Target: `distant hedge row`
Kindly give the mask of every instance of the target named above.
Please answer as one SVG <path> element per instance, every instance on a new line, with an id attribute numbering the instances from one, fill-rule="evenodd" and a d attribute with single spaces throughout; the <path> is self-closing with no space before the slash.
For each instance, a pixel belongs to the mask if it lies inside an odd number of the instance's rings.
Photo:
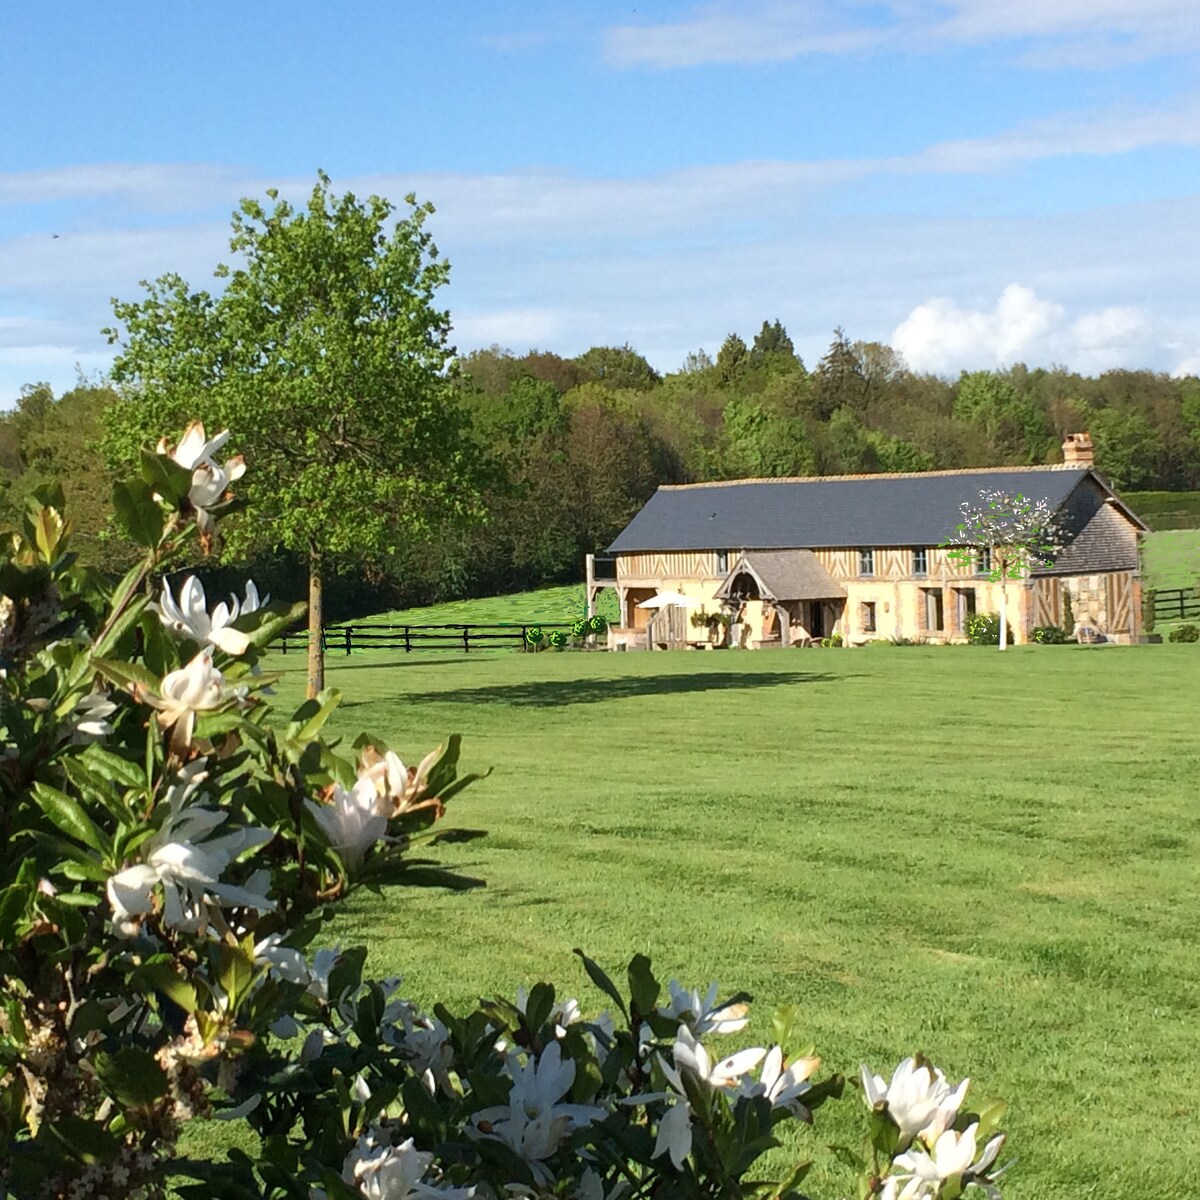
<path id="1" fill-rule="evenodd" d="M 1134 492 L 1125 492 L 1123 497 L 1133 511 L 1155 531 L 1185 529 L 1200 529 L 1200 491 L 1180 492 L 1154 491 Z"/>

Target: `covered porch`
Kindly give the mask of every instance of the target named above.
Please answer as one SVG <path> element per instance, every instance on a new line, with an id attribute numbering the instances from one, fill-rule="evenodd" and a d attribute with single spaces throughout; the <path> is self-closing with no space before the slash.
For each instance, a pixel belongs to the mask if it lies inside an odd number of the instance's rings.
<path id="1" fill-rule="evenodd" d="M 750 648 L 766 648 L 772 646 L 809 645 L 832 634 L 845 609 L 846 592 L 829 574 L 811 550 L 742 552 L 716 592 L 716 597 L 739 611 L 739 636 L 735 644 Z"/>

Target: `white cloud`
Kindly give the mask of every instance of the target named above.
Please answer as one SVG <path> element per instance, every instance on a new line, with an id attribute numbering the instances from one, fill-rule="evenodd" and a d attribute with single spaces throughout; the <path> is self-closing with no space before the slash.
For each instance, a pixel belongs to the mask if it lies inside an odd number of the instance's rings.
<path id="1" fill-rule="evenodd" d="M 1182 360 L 1171 372 L 1172 376 L 1176 378 L 1182 378 L 1186 376 L 1191 376 L 1195 377 L 1200 376 L 1200 352 Z"/>
<path id="2" fill-rule="evenodd" d="M 146 209 L 177 212 L 225 201 L 227 197 L 260 193 L 266 185 L 231 168 L 196 164 L 84 164 L 50 169 L 0 173 L 0 204 L 42 204 L 68 200 L 108 198 L 122 198 Z"/>
<path id="3" fill-rule="evenodd" d="M 469 349 L 494 345 L 525 348 L 549 346 L 564 337 L 563 311 L 537 308 L 510 308 L 498 307 L 489 311 L 476 308 L 464 308 L 453 311 L 453 338 L 465 352 Z"/>
<path id="4" fill-rule="evenodd" d="M 1169 348 L 1162 333 L 1147 313 L 1132 306 L 1111 306 L 1072 317 L 1065 305 L 1040 297 L 1033 288 L 1013 282 L 1005 287 L 994 306 L 987 308 L 963 307 L 946 298 L 932 298 L 914 308 L 892 333 L 890 343 L 915 370 L 946 375 L 979 368 L 1006 367 L 1020 361 L 1034 366 L 1062 363 L 1088 374 L 1122 366 L 1139 367 L 1161 364 Z"/>
<path id="5" fill-rule="evenodd" d="M 939 46 L 974 45 L 997 42 L 1019 44 L 1026 65 L 1099 67 L 1188 52 L 1200 46 L 1200 7 L 1192 0 L 892 0 L 884 5 L 834 5 L 814 0 L 704 5 L 682 21 L 613 26 L 604 32 L 605 57 L 615 66 L 670 69 L 712 64 L 743 64 L 786 61 L 804 56 L 856 53 L 893 43 L 925 53 Z"/>
<path id="6" fill-rule="evenodd" d="M 890 344 L 903 355 L 913 370 L 942 374 L 954 373 L 965 365 L 1003 366 L 1028 357 L 1062 320 L 1064 312 L 1061 306 L 1038 299 L 1032 289 L 1010 283 L 992 310 L 965 309 L 944 298 L 933 298 L 913 309 L 891 335 Z"/>

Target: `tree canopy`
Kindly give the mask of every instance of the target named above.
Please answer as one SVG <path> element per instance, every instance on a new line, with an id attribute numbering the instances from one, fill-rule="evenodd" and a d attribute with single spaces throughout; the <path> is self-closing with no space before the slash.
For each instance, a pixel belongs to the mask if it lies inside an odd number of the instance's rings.
<path id="1" fill-rule="evenodd" d="M 296 208 L 271 189 L 268 206 L 246 198 L 232 218 L 235 265 L 216 267 L 221 292 L 194 291 L 176 274 L 146 284 L 143 299 L 113 303 L 118 325 L 106 333 L 120 348 L 113 372 L 121 399 L 108 410 L 106 448 L 112 458 L 123 458 L 148 441 L 198 418 L 213 431 L 229 428 L 253 468 L 246 491 L 256 519 L 230 523 L 228 552 L 241 555 L 259 548 L 284 547 L 306 557 L 310 581 L 310 692 L 324 686 L 320 642 L 322 578 L 330 559 L 378 560 L 454 521 L 479 515 L 464 417 L 448 382 L 450 316 L 433 302 L 449 273 L 424 225 L 433 208 L 408 196 L 403 216 L 383 197 L 334 196 L 322 172 L 305 206 Z"/>

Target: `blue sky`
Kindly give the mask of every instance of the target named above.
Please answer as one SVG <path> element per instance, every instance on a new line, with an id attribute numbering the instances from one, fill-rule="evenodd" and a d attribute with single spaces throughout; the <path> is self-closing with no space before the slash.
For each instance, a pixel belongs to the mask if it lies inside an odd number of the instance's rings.
<path id="1" fill-rule="evenodd" d="M 322 167 L 338 187 L 434 202 L 433 232 L 454 273 L 444 294 L 461 351 L 492 343 L 576 354 L 594 344 L 633 344 L 662 370 L 675 370 L 688 352 L 781 318 L 807 361 L 817 360 L 839 324 L 854 338 L 892 343 L 914 368 L 946 374 L 1020 361 L 1096 372 L 1121 365 L 1200 374 L 1200 6 L 1193 0 L 923 0 L 694 3 L 317 2 L 26 3 L 0 13 L 0 101 L 8 118 L 0 146 L 0 405 L 12 404 L 23 384 L 45 379 L 59 390 L 108 366 L 109 297 L 137 297 L 139 280 L 175 270 L 201 288 L 227 253 L 228 217 L 241 195 L 304 194 Z"/>

